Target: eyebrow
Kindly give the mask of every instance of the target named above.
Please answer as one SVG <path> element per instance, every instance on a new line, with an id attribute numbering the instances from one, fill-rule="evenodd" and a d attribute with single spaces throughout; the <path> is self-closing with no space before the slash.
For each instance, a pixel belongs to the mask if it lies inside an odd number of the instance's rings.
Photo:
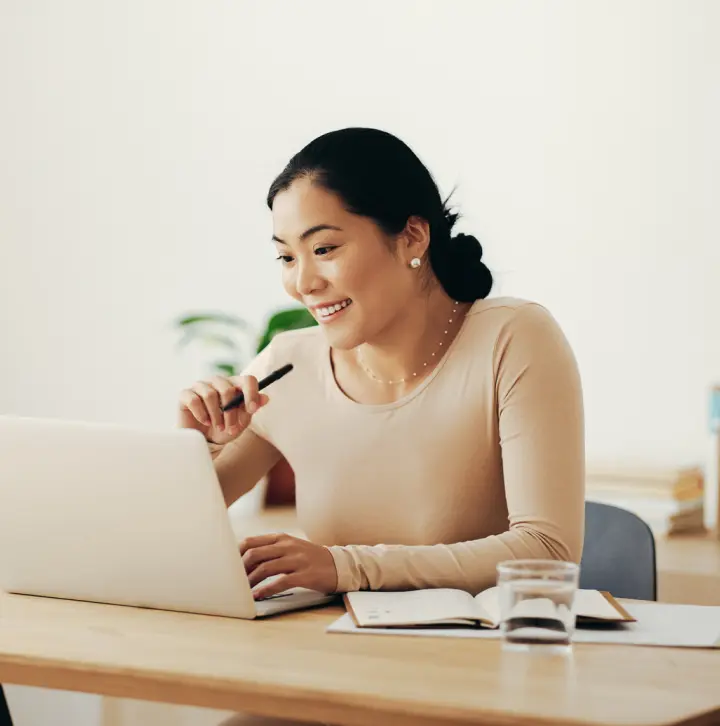
<path id="1" fill-rule="evenodd" d="M 300 241 L 305 241 L 309 237 L 317 232 L 329 230 L 342 231 L 342 229 L 336 226 L 327 224 L 318 224 L 304 231 L 300 236 Z M 282 244 L 286 244 L 284 240 L 274 235 L 273 235 L 271 240 Z"/>

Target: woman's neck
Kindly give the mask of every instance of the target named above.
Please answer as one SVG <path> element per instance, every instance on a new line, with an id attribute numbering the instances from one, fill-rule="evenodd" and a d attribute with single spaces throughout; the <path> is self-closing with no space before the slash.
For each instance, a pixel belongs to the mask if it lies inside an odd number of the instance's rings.
<path id="1" fill-rule="evenodd" d="M 355 349 L 356 361 L 368 377 L 379 384 L 405 388 L 412 387 L 414 383 L 423 378 L 435 367 L 460 329 L 469 304 L 455 302 L 440 289 L 436 288 L 408 308 L 375 338 Z"/>

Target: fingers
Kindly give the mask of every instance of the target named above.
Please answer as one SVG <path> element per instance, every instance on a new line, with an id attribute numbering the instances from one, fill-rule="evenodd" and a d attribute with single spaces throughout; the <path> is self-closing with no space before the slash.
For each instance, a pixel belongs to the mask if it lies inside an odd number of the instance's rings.
<path id="1" fill-rule="evenodd" d="M 259 386 L 256 376 L 237 376 L 232 378 L 214 377 L 209 381 L 220 394 L 220 405 L 223 407 L 229 404 L 241 390 L 244 397 L 244 403 L 226 412 L 222 412 L 224 417 L 224 424 L 229 431 L 238 430 L 243 430 L 247 427 L 253 414 L 265 403 L 269 400 L 267 396 L 259 394 Z"/>
<path id="2" fill-rule="evenodd" d="M 243 392 L 244 396 L 244 408 L 247 413 L 251 415 L 255 413 L 259 407 L 259 399 L 258 380 L 253 376 L 242 376 L 239 380 L 239 386 Z"/>
<path id="3" fill-rule="evenodd" d="M 268 598 L 280 593 L 286 590 L 297 586 L 298 581 L 298 577 L 296 573 L 286 574 L 281 575 L 271 582 L 266 585 L 259 587 L 252 593 L 255 600 L 260 600 Z"/>
<path id="4" fill-rule="evenodd" d="M 208 416 L 213 427 L 220 431 L 224 430 L 224 418 L 220 407 L 221 397 L 217 389 L 208 383 L 203 381 L 195 383 L 192 390 L 201 398 Z"/>
<path id="5" fill-rule="evenodd" d="M 223 413 L 221 409 L 225 406 L 238 394 L 238 387 L 232 379 L 216 376 L 210 379 L 209 383 L 217 392 L 219 396 L 218 409 L 218 414 L 221 418 L 224 429 L 229 433 L 234 433 L 241 427 L 243 430 L 249 422 L 249 418 L 243 415 L 242 408 L 235 408 Z"/>
<path id="6" fill-rule="evenodd" d="M 294 558 L 281 556 L 281 557 L 264 562 L 256 567 L 248 576 L 249 583 L 252 589 L 264 580 L 270 577 L 296 572 L 297 565 L 294 561 Z"/>
<path id="7" fill-rule="evenodd" d="M 186 389 L 180 393 L 180 405 L 188 410 L 198 422 L 207 426 L 211 425 L 211 420 L 203 400 L 200 395 L 191 389 Z"/>
<path id="8" fill-rule="evenodd" d="M 286 535 L 278 534 L 270 534 L 245 538 L 240 544 L 239 548 L 250 585 L 253 588 L 267 578 L 279 575 L 288 575 L 297 570 L 300 558 L 298 553 L 289 555 L 292 545 L 292 538 Z"/>
<path id="9" fill-rule="evenodd" d="M 239 544 L 240 553 L 243 557 L 245 561 L 245 555 L 250 549 L 259 548 L 278 543 L 281 539 L 283 535 L 278 533 L 270 533 L 272 534 L 267 534 L 248 537 L 242 540 Z"/>
<path id="10" fill-rule="evenodd" d="M 333 592 L 337 589 L 338 577 L 334 559 L 328 548 L 287 534 L 279 533 L 246 538 L 239 546 L 250 585 L 255 599 L 262 599 L 282 592 L 292 587 L 304 587 L 322 592 Z"/>
<path id="11" fill-rule="evenodd" d="M 268 395 L 259 393 L 257 377 L 251 376 L 241 376 L 228 378 L 217 375 L 206 381 L 199 381 L 190 388 L 181 392 L 180 399 L 181 408 L 187 409 L 198 422 L 205 426 L 212 426 L 215 431 L 223 432 L 231 437 L 243 431 L 249 425 L 252 414 L 269 402 Z M 221 409 L 229 404 L 240 391 L 244 394 L 244 404 L 225 412 Z"/>
<path id="12" fill-rule="evenodd" d="M 287 549 L 281 545 L 274 544 L 253 548 L 242 554 L 243 563 L 246 571 L 249 575 L 260 565 L 265 562 L 282 557 L 286 553 Z"/>
<path id="13" fill-rule="evenodd" d="M 194 384 L 192 388 L 182 391 L 180 397 L 180 404 L 189 410 L 198 422 L 206 426 L 211 426 L 220 431 L 224 430 L 224 417 L 220 407 L 221 398 L 220 394 L 215 388 L 205 381 L 200 381 Z"/>

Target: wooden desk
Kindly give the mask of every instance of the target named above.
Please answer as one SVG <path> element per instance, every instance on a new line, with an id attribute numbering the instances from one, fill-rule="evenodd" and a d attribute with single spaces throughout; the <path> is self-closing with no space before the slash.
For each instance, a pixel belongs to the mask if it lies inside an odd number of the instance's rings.
<path id="1" fill-rule="evenodd" d="M 691 724 L 701 726 L 720 722 L 720 651 L 576 644 L 569 658 L 503 652 L 498 641 L 365 636 L 324 633 L 326 626 L 342 613 L 340 606 L 290 614 L 263 621 L 247 621 L 2 594 L 0 598 L 0 682 L 88 692 L 107 696 L 182 704 L 347 725 L 372 724 L 414 726 L 476 724 L 518 726 L 533 724 Z M 296 531 L 290 512 L 273 512 L 243 527 L 248 533 L 280 529 Z"/>
<path id="2" fill-rule="evenodd" d="M 245 621 L 3 594 L 0 598 L 0 681 L 98 693 L 113 696 L 169 702 L 342 724 L 381 724 L 411 726 L 477 724 L 518 725 L 548 722 L 555 724 L 709 724 L 720 721 L 720 651 L 591 645 L 576 645 L 571 657 L 531 655 L 503 652 L 499 642 L 325 634 L 325 627 L 342 612 L 340 606 L 286 615 L 263 621 Z"/>

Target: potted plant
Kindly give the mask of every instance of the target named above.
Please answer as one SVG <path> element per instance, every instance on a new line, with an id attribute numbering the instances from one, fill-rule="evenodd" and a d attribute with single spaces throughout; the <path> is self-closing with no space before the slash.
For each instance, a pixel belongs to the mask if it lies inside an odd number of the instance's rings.
<path id="1" fill-rule="evenodd" d="M 289 308 L 276 311 L 270 315 L 265 326 L 259 335 L 254 333 L 250 325 L 241 317 L 225 312 L 197 312 L 184 315 L 175 321 L 175 326 L 182 334 L 179 343 L 180 348 L 200 345 L 213 356 L 208 366 L 214 375 L 232 376 L 239 375 L 252 356 L 262 351 L 279 332 L 309 327 L 318 323 L 306 308 Z M 283 457 L 268 474 L 264 506 L 295 505 L 295 487 L 294 474 L 289 463 Z"/>

